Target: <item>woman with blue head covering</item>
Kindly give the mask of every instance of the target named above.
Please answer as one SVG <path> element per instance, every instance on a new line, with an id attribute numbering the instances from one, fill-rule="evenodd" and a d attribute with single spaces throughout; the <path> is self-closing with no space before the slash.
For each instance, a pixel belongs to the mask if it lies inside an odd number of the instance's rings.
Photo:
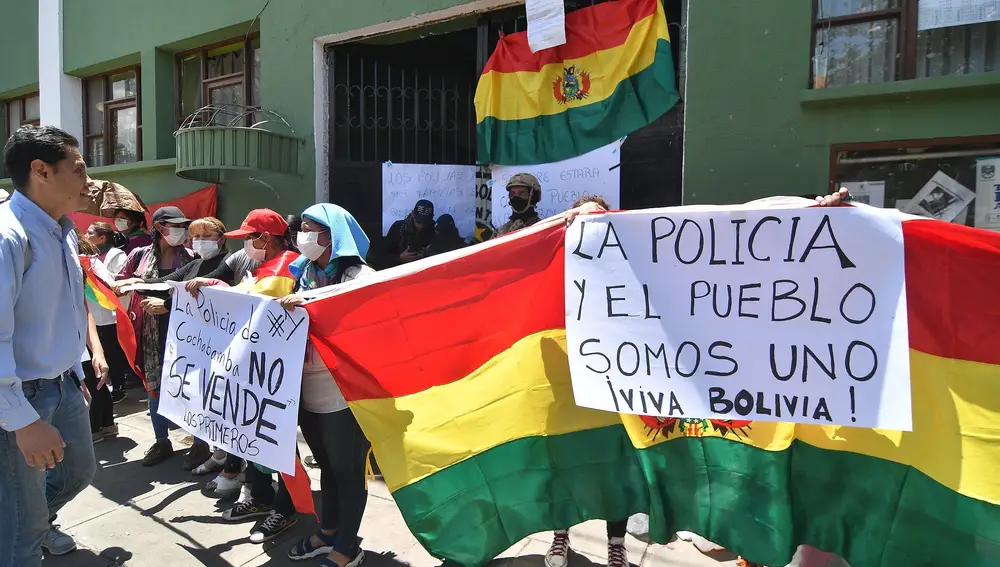
<path id="1" fill-rule="evenodd" d="M 299 425 L 321 471 L 322 500 L 320 530 L 297 543 L 287 554 L 292 560 L 300 560 L 327 555 L 321 565 L 329 567 L 354 567 L 363 561 L 364 553 L 357 544 L 359 530 L 367 499 L 366 463 L 370 446 L 327 367 L 310 342 L 307 346 L 306 359 L 303 366 L 301 405 Z M 302 256 L 289 267 L 301 290 L 313 290 L 354 280 L 374 272 L 364 261 L 369 247 L 369 239 L 354 217 L 342 207 L 326 203 L 311 206 L 303 212 L 301 228 L 296 240 Z M 290 309 L 302 304 L 305 299 L 294 294 L 281 299 L 282 305 Z"/>

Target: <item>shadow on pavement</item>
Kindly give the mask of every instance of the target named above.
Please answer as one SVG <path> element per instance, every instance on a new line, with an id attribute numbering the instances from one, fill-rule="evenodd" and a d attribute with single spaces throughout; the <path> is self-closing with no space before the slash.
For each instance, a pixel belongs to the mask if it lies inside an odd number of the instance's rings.
<path id="1" fill-rule="evenodd" d="M 115 567 L 125 565 L 128 560 L 132 558 L 132 554 L 120 548 L 110 548 L 99 555 L 88 549 L 81 549 L 62 556 L 45 555 L 43 563 L 46 567 Z"/>

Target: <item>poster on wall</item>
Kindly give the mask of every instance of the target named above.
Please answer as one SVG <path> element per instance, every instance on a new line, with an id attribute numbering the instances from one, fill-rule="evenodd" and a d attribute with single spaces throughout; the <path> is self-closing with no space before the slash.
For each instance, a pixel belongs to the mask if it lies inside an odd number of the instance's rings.
<path id="1" fill-rule="evenodd" d="M 909 351 L 902 226 L 899 215 L 873 208 L 754 210 L 737 206 L 685 211 L 681 208 L 612 213 L 575 221 L 566 231 L 565 296 L 567 350 L 576 405 L 619 413 L 695 419 L 731 419 L 912 430 Z"/>
<path id="2" fill-rule="evenodd" d="M 907 207 L 903 212 L 950 222 L 958 218 L 962 218 L 961 214 L 975 198 L 976 193 L 939 170 L 911 200 Z"/>
<path id="3" fill-rule="evenodd" d="M 512 213 L 505 188 L 510 178 L 517 173 L 531 173 L 539 180 L 542 192 L 541 200 L 536 209 L 543 219 L 569 210 L 577 199 L 585 195 L 601 195 L 614 210 L 620 208 L 620 150 L 623 140 L 618 141 L 577 157 L 555 163 L 524 166 L 492 165 L 492 222 L 495 227 L 499 227 L 509 220 Z"/>
<path id="4" fill-rule="evenodd" d="M 386 162 L 382 164 L 382 234 L 386 234 L 394 222 L 405 219 L 419 200 L 425 199 L 433 202 L 435 219 L 446 213 L 453 217 L 461 237 L 466 238 L 475 235 L 476 205 L 476 165 L 411 164 Z"/>
<path id="5" fill-rule="evenodd" d="M 846 187 L 854 201 L 875 207 L 883 208 L 885 195 L 885 181 L 876 181 L 874 182 L 849 182 L 841 183 L 841 187 Z"/>
<path id="6" fill-rule="evenodd" d="M 563 0 L 526 0 L 527 35 L 529 46 L 533 53 L 546 49 L 566 44 L 565 6 Z"/>
<path id="7" fill-rule="evenodd" d="M 975 219 L 974 223 L 976 227 L 992 230 L 1000 230 L 1000 157 L 990 157 L 977 160 L 976 169 L 976 181 Z"/>
<path id="8" fill-rule="evenodd" d="M 996 21 L 1000 21 L 1000 0 L 920 0 L 918 6 L 918 31 Z"/>

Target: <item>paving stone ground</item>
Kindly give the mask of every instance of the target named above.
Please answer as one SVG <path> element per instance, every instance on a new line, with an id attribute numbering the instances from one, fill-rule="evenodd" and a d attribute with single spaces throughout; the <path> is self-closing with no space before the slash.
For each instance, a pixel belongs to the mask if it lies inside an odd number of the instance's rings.
<path id="1" fill-rule="evenodd" d="M 154 441 L 145 403 L 131 398 L 116 407 L 121 436 L 94 446 L 100 466 L 93 484 L 59 514 L 58 523 L 78 541 L 79 550 L 63 557 L 46 557 L 44 564 L 50 567 L 160 567 L 173 566 L 238 567 L 309 565 L 317 562 L 292 562 L 284 555 L 295 541 L 316 529 L 313 519 L 301 516 L 298 525 L 279 539 L 262 546 L 249 543 L 248 536 L 252 523 L 231 524 L 222 520 L 220 512 L 233 503 L 205 496 L 202 485 L 213 477 L 194 477 L 181 469 L 181 452 L 159 466 L 148 468 L 141 465 L 142 454 Z M 362 544 L 368 555 L 365 567 L 435 567 L 441 563 L 428 554 L 410 533 L 383 482 L 373 481 L 361 530 Z M 734 557 L 728 553 L 712 558 L 702 554 L 690 544 L 679 540 L 666 545 L 649 545 L 628 535 L 627 546 L 630 563 L 638 567 L 724 567 L 735 565 Z M 603 522 L 589 522 L 570 531 L 574 552 L 569 567 L 605 566 L 606 562 L 606 538 Z M 490 567 L 544 567 L 542 558 L 550 543 L 550 534 L 541 533 L 526 538 L 501 555 Z M 183 448 L 184 431 L 171 432 L 175 448 Z M 319 471 L 311 471 L 314 493 L 319 490 Z M 309 453 L 303 443 L 303 455 Z"/>

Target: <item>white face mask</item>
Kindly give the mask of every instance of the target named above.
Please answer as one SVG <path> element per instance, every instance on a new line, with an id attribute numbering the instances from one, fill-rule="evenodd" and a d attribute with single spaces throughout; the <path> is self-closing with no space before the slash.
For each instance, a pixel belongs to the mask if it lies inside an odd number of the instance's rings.
<path id="1" fill-rule="evenodd" d="M 266 254 L 266 249 L 258 249 L 253 246 L 253 241 L 250 239 L 246 239 L 244 243 L 244 251 L 250 259 L 256 262 L 264 262 Z"/>
<path id="2" fill-rule="evenodd" d="M 167 233 L 164 237 L 169 246 L 179 246 L 184 242 L 187 234 L 187 230 L 183 228 L 167 228 Z"/>
<path id="3" fill-rule="evenodd" d="M 217 256 L 220 252 L 220 243 L 216 240 L 207 240 L 201 239 L 192 241 L 192 250 L 202 259 L 209 259 Z"/>
<path id="4" fill-rule="evenodd" d="M 319 232 L 301 232 L 297 234 L 297 245 L 301 253 L 310 260 L 314 261 L 318 260 L 329 247 L 329 245 L 322 245 L 318 244 Z"/>
<path id="5" fill-rule="evenodd" d="M 119 232 L 126 232 L 129 228 L 129 221 L 123 218 L 119 218 L 114 221 L 115 228 Z"/>

